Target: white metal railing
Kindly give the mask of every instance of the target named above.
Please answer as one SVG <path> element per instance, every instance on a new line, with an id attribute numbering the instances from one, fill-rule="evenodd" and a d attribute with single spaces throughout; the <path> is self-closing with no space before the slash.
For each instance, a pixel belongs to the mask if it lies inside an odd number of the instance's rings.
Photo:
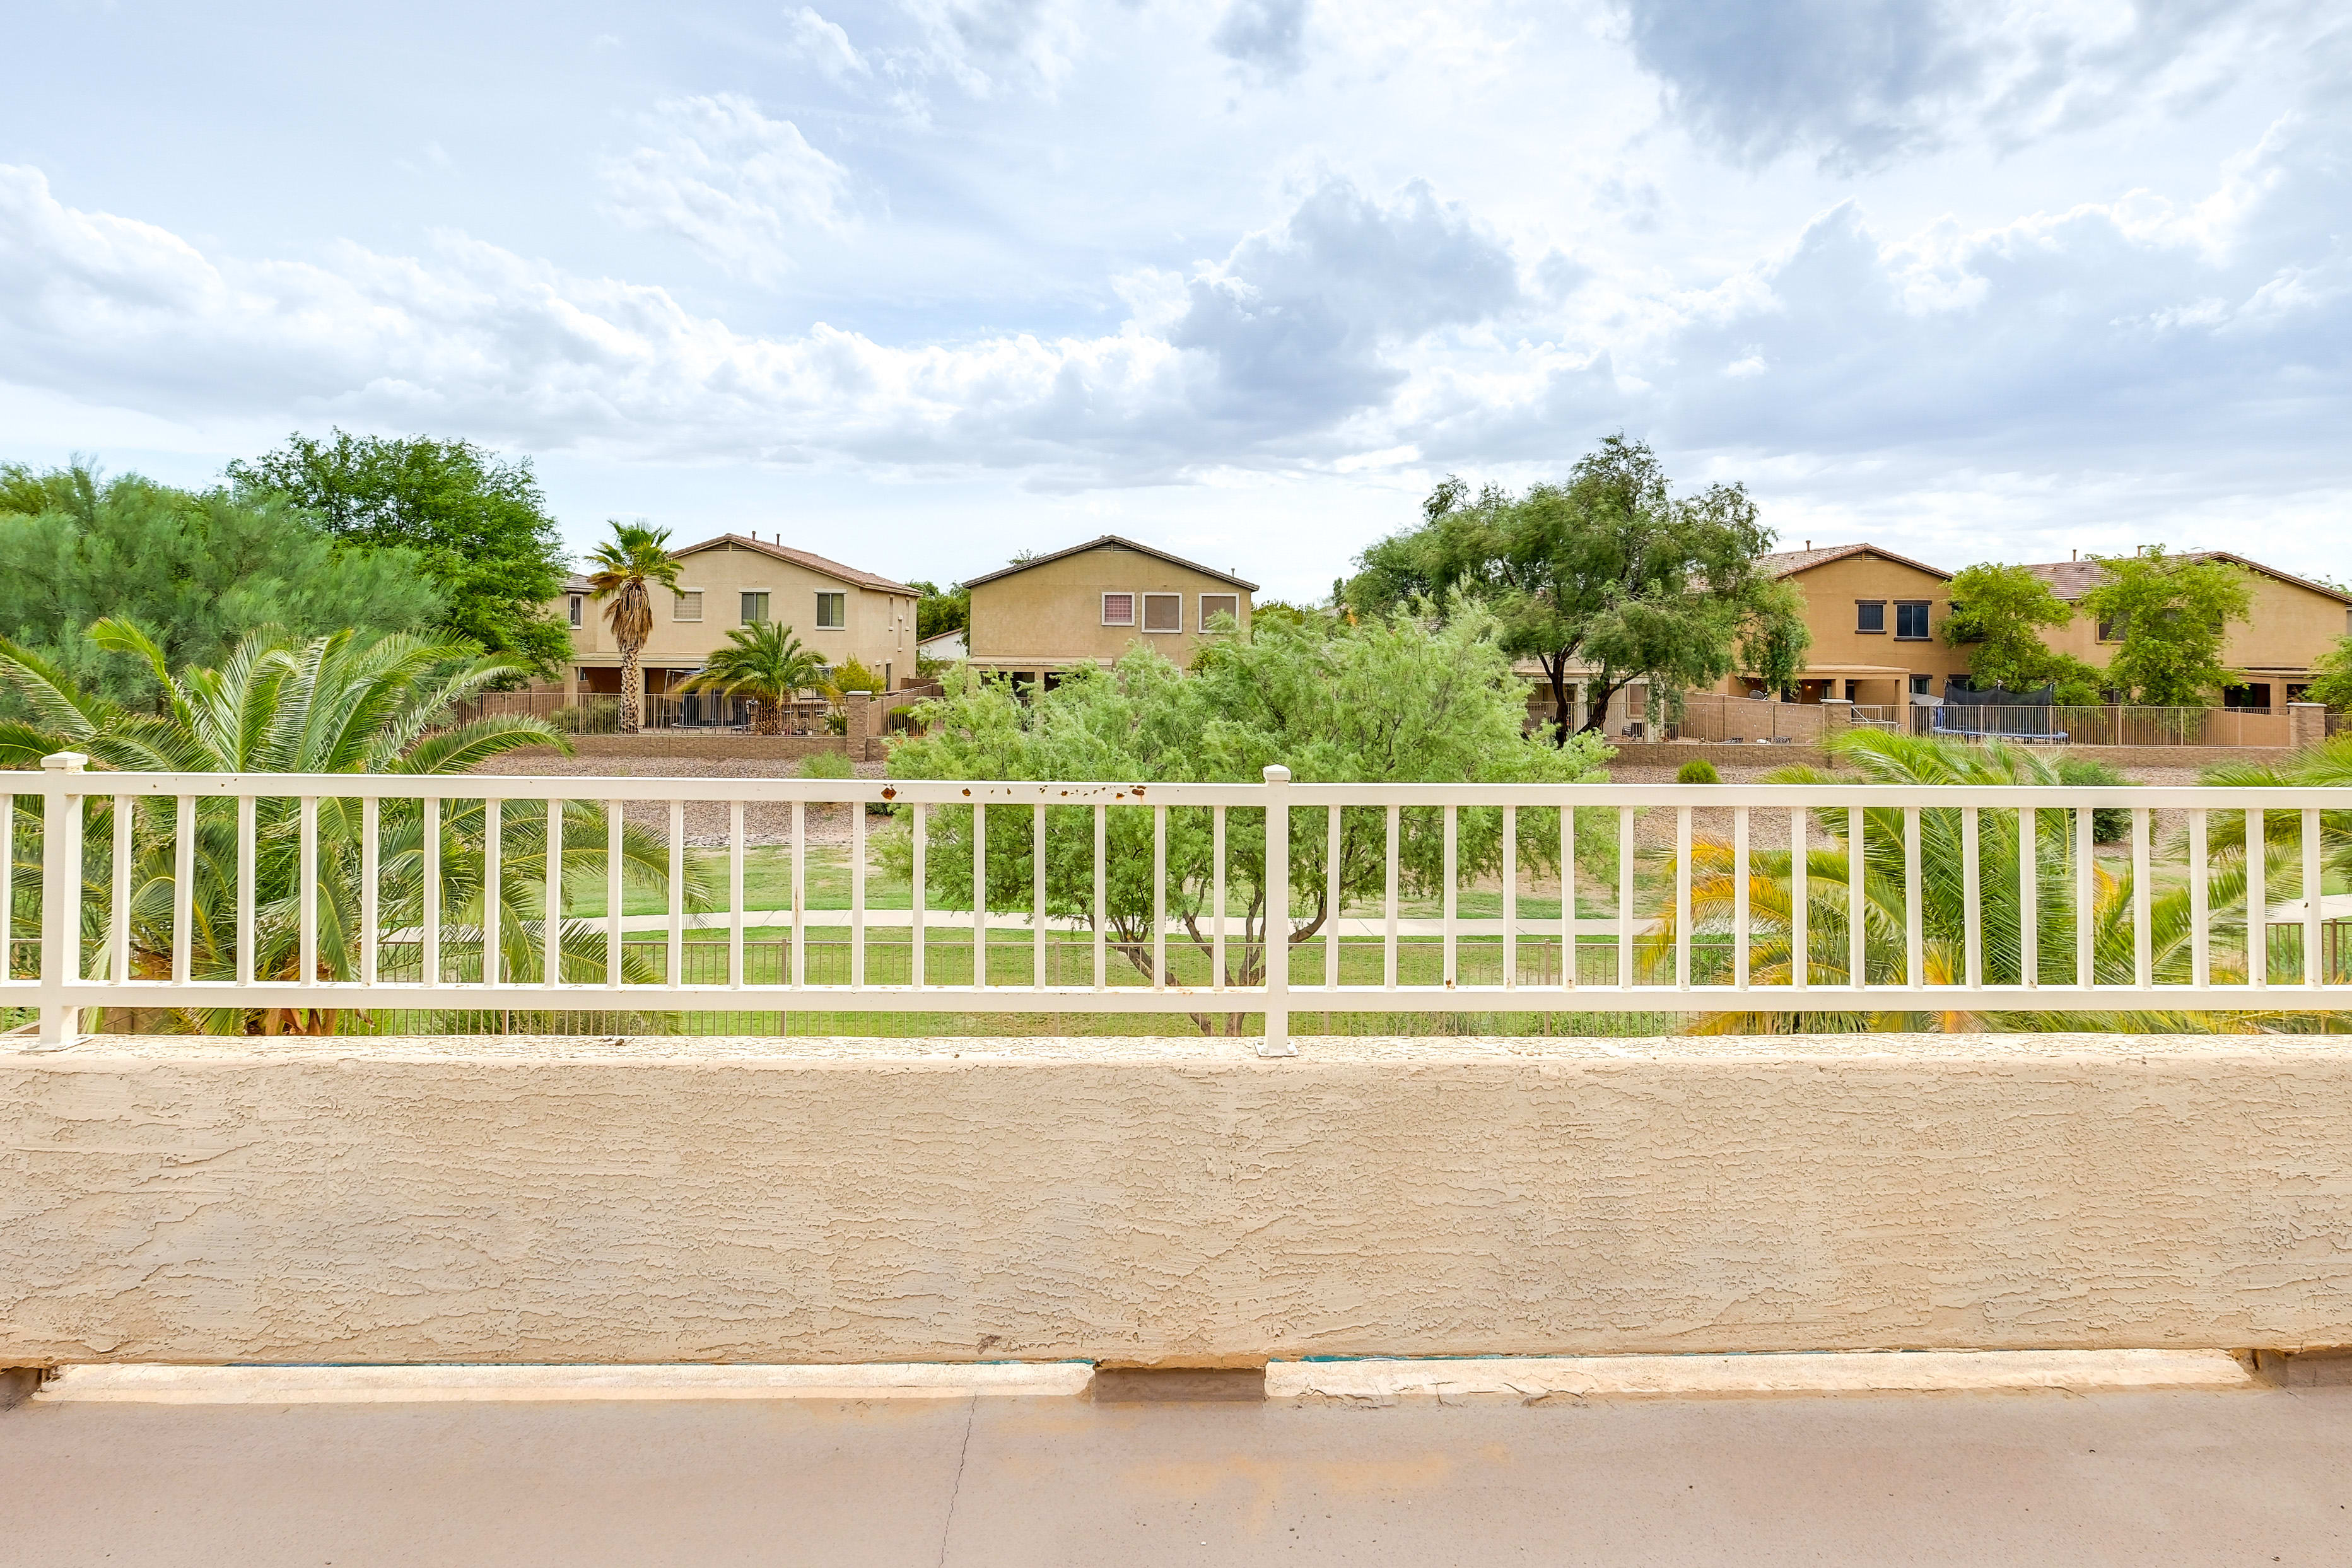
<path id="1" fill-rule="evenodd" d="M 2337 1008 L 2352 1001 L 2322 893 L 2352 790 L 1994 786 L 1292 784 L 1280 767 L 1255 784 L 90 773 L 68 753 L 0 796 L 0 953 L 37 929 L 38 975 L 5 974 L 0 1005 L 38 1005 L 44 1042 L 70 1042 L 85 1008 L 699 1010 L 1264 1014 L 1265 1053 L 1287 1055 L 1292 1012 L 2086 1012 Z M 902 814 L 906 910 L 873 906 L 869 809 Z M 848 809 L 839 907 L 812 907 L 812 814 Z M 1673 850 L 1639 866 L 1642 815 L 1672 813 Z M 1263 911 L 1289 910 L 1281 962 L 1264 963 Z M 2094 845 L 2095 812 L 2129 814 L 2122 845 Z M 725 810 L 725 828 L 688 838 L 688 814 Z M 2267 912 L 2285 898 L 2301 919 L 2275 928 Z M 565 912 L 601 889 L 602 912 Z M 788 823 L 750 832 L 747 813 Z M 629 913 L 631 891 L 660 907 Z"/>

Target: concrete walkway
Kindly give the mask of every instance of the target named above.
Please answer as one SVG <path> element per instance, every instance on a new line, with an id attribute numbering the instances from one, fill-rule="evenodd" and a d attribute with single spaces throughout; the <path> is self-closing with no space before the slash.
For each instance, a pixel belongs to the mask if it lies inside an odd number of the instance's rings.
<path id="1" fill-rule="evenodd" d="M 0 1415 L 0 1564 L 19 1565 L 563 1564 L 1138 1565 L 1218 1563 L 1739 1564 L 2342 1564 L 2352 1553 L 2352 1387 L 2224 1392 L 1822 1396 L 1350 1409 L 1227 1403 L 1115 1405 L 1052 1398 L 664 1403 L 175 1405 L 33 1402 Z"/>

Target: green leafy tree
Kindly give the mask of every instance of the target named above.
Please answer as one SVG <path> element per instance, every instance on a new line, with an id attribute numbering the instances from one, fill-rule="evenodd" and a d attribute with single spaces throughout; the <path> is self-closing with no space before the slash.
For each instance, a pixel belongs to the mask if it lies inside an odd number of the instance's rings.
<path id="1" fill-rule="evenodd" d="M 295 434 L 276 452 L 228 465 L 227 475 L 242 494 L 279 496 L 310 511 L 339 539 L 416 551 L 446 599 L 438 626 L 444 634 L 469 637 L 490 652 L 514 654 L 542 676 L 560 670 L 572 654 L 569 628 L 551 606 L 562 591 L 564 563 L 557 530 L 527 458 L 505 459 L 461 439 L 361 437 L 337 428 L 326 441 Z"/>
<path id="2" fill-rule="evenodd" d="M 1590 735 L 1559 747 L 1524 734 L 1524 689 L 1494 639 L 1492 616 L 1470 605 L 1437 627 L 1411 614 L 1368 617 L 1339 632 L 1276 621 L 1249 639 L 1218 637 L 1190 675 L 1139 644 L 1111 669 L 1075 668 L 1057 689 L 1022 701 L 1004 682 L 956 672 L 946 696 L 916 708 L 926 735 L 897 744 L 888 760 L 892 777 L 1256 783 L 1268 764 L 1286 764 L 1297 782 L 1572 782 L 1596 778 L 1608 749 Z M 1328 903 L 1326 820 L 1319 810 L 1293 818 L 1289 910 L 1268 911 L 1264 879 L 1264 813 L 1228 812 L 1228 983 L 1253 985 L 1265 976 L 1268 937 L 1286 945 L 1308 941 L 1339 912 Z M 1114 809 L 1107 817 L 1107 930 L 1118 953 L 1140 974 L 1153 973 L 1152 814 Z M 1213 953 L 1213 825 L 1206 809 L 1168 811 L 1166 910 L 1176 929 L 1170 964 L 1187 948 L 1203 963 Z M 1046 906 L 1051 915 L 1092 921 L 1094 828 L 1090 806 L 1046 808 Z M 984 892 L 990 910 L 1030 909 L 1034 817 L 1024 809 L 991 815 Z M 1385 813 L 1377 808 L 1344 811 L 1339 864 L 1342 903 L 1380 895 L 1385 882 Z M 949 894 L 972 887 L 972 808 L 941 807 L 929 812 L 928 875 Z M 1416 893 L 1437 885 L 1444 867 L 1441 813 L 1416 807 L 1402 814 L 1401 881 Z M 1501 813 L 1465 808 L 1457 817 L 1459 875 L 1466 880 L 1492 873 L 1500 862 Z M 1536 870 L 1557 863 L 1557 817 L 1521 813 L 1520 859 Z M 885 841 L 892 864 L 910 863 L 909 839 Z"/>
<path id="3" fill-rule="evenodd" d="M 2075 608 L 2059 598 L 2045 581 L 2022 565 L 1977 564 L 1963 569 L 1951 579 L 1951 608 L 1940 631 L 1947 645 L 1968 650 L 1973 681 L 1981 688 L 1998 684 L 2012 690 L 2031 690 L 2051 684 L 2057 703 L 2074 705 L 2099 702 L 2104 672 L 2080 659 L 2048 648 L 2043 634 L 2074 622 Z"/>
<path id="4" fill-rule="evenodd" d="M 152 707 L 161 691 L 145 660 L 122 658 L 82 635 L 100 618 L 124 618 L 144 627 L 173 665 L 215 663 L 255 629 L 268 626 L 301 637 L 347 628 L 364 633 L 410 631 L 439 621 L 446 603 L 415 552 L 346 544 L 326 534 L 309 516 L 280 500 L 181 489 L 131 474 L 105 480 L 86 466 L 37 472 L 18 467 L 0 472 L 0 635 L 34 652 L 79 686 L 118 706 Z"/>
<path id="5" fill-rule="evenodd" d="M 2306 700 L 2338 709 L 2352 708 L 2352 637 L 2347 637 L 2314 664 L 2314 679 L 2306 691 Z"/>
<path id="6" fill-rule="evenodd" d="M 1757 564 L 1773 542 L 1743 487 L 1719 484 L 1691 497 L 1674 497 L 1663 467 L 1648 446 L 1619 435 L 1580 460 L 1564 484 L 1538 484 L 1517 499 L 1492 486 L 1473 496 L 1462 480 L 1449 477 L 1425 501 L 1423 525 L 1381 542 L 1365 552 L 1344 596 L 1351 610 L 1381 612 L 1420 597 L 1442 605 L 1457 594 L 1490 609 L 1501 648 L 1542 664 L 1554 703 L 1557 736 L 1564 742 L 1571 721 L 1570 672 L 1592 669 L 1586 731 L 1600 730 L 1612 697 L 1638 679 L 1663 692 L 1705 687 L 1738 668 L 1778 689 L 1792 679 L 1810 643 L 1798 595 Z"/>
<path id="7" fill-rule="evenodd" d="M 951 584 L 944 590 L 932 582 L 919 579 L 908 584 L 918 592 L 917 615 L 918 641 L 950 633 L 968 630 L 971 593 L 961 584 Z"/>
<path id="8" fill-rule="evenodd" d="M 2130 702 L 2158 707 L 2184 707 L 2209 704 L 2240 676 L 2221 658 L 2230 624 L 2245 621 L 2252 609 L 2251 575 L 2232 563 L 2167 554 L 2160 544 L 2135 556 L 2095 557 L 2106 570 L 2102 581 L 2081 597 L 2081 610 L 2120 633 L 2121 644 L 2106 667 L 2106 684 L 2124 692 Z"/>
<path id="9" fill-rule="evenodd" d="M 590 552 L 588 579 L 593 598 L 610 601 L 604 613 L 621 653 L 619 728 L 622 732 L 639 732 L 642 714 L 640 657 L 653 626 L 651 587 L 656 584 L 676 589 L 680 565 L 667 549 L 670 531 L 615 521 L 610 523 L 614 537 L 600 543 Z"/>
<path id="10" fill-rule="evenodd" d="M 818 656 L 803 646 L 789 627 L 774 621 L 729 630 L 727 645 L 712 652 L 703 672 L 686 683 L 682 689 L 706 689 L 749 700 L 752 707 L 754 729 L 761 734 L 779 734 L 783 729 L 784 708 L 801 689 L 814 688 L 823 678 L 824 667 Z"/>
<path id="11" fill-rule="evenodd" d="M 91 640 L 146 663 L 164 698 L 160 713 L 134 713 L 81 688 L 34 651 L 0 641 L 0 675 L 27 700 L 36 721 L 0 724 L 0 766 L 28 767 L 57 751 L 81 751 L 101 770 L 368 775 L 457 775 L 520 747 L 569 747 L 541 720 L 501 715 L 448 727 L 449 710 L 512 668 L 511 658 L 481 658 L 471 647 L 344 632 L 306 640 L 261 632 L 244 639 L 217 668 L 169 669 L 162 646 L 128 622 L 100 622 Z M 543 965 L 546 811 L 510 804 L 500 817 L 501 877 L 495 891 L 486 883 L 484 803 L 459 799 L 443 805 L 438 856 L 444 930 L 492 930 L 509 973 L 535 979 Z M 191 973 L 201 981 L 235 977 L 237 882 L 242 837 L 234 797 L 206 795 L 197 797 L 191 908 Z M 322 792 L 318 799 L 318 978 L 359 978 L 364 820 L 362 800 Z M 299 978 L 299 801 L 264 795 L 255 800 L 255 973 L 261 978 Z M 150 979 L 173 973 L 176 821 L 169 801 L 137 807 L 132 825 L 131 973 Z M 380 805 L 380 931 L 416 930 L 424 919 L 425 836 L 420 803 L 389 798 Z M 172 1012 L 163 1022 L 215 1033 L 334 1032 L 334 1010 L 217 1008 Z M 111 872 L 111 800 L 95 796 L 87 827 L 84 939 L 96 963 Z M 575 887 L 603 879 L 608 838 L 599 807 L 567 802 L 560 851 Z M 603 978 L 604 930 L 568 924 L 557 931 L 565 979 Z M 623 837 L 626 885 L 667 888 L 667 845 L 633 829 Z M 444 974 L 478 973 L 479 944 L 452 942 Z M 417 961 L 413 945 L 385 947 L 386 974 Z M 19 930 L 37 930 L 38 902 L 18 904 Z M 634 956 L 629 978 L 658 978 Z M 20 889 L 38 878 L 20 856 Z"/>

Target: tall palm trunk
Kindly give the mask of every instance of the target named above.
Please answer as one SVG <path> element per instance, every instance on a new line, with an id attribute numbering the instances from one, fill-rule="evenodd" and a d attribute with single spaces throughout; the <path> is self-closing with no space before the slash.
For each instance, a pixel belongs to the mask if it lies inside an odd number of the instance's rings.
<path id="1" fill-rule="evenodd" d="M 625 733 L 638 733 L 641 728 L 640 668 L 641 643 L 635 641 L 624 641 L 621 645 L 620 681 L 621 685 L 618 716 L 618 729 Z"/>

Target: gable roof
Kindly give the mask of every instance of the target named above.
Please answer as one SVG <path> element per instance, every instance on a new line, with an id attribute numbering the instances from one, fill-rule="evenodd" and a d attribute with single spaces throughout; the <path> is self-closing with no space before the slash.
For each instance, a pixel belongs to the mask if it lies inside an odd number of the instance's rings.
<path id="1" fill-rule="evenodd" d="M 1785 578 L 1840 559 L 1866 554 L 1908 566 L 1948 582 L 1954 574 L 1944 570 L 1867 543 L 1854 543 L 1813 549 L 1767 553 L 1757 558 L 1757 564 L 1777 578 Z"/>
<path id="2" fill-rule="evenodd" d="M 2057 598 L 2072 603 L 2100 583 L 2106 569 L 2096 560 L 2077 560 L 2065 563 L 2028 563 L 2025 568 L 2049 584 Z M 2352 595 L 2279 570 L 2228 551 L 2181 552 L 2177 559 L 2227 562 L 2251 571 L 2308 590 L 2352 605 Z"/>
<path id="3" fill-rule="evenodd" d="M 804 568 L 849 584 L 897 595 L 919 596 L 917 590 L 907 584 L 852 567 L 818 554 L 751 538 L 729 533 L 673 551 L 673 556 L 681 558 L 724 545 L 745 549 Z"/>
<path id="4" fill-rule="evenodd" d="M 1105 534 L 1085 542 L 965 581 L 961 585 L 968 589 L 1092 550 L 1112 547 L 1133 551 L 1194 572 L 1254 594 L 1259 585 L 1234 576 L 1120 536 Z"/>

